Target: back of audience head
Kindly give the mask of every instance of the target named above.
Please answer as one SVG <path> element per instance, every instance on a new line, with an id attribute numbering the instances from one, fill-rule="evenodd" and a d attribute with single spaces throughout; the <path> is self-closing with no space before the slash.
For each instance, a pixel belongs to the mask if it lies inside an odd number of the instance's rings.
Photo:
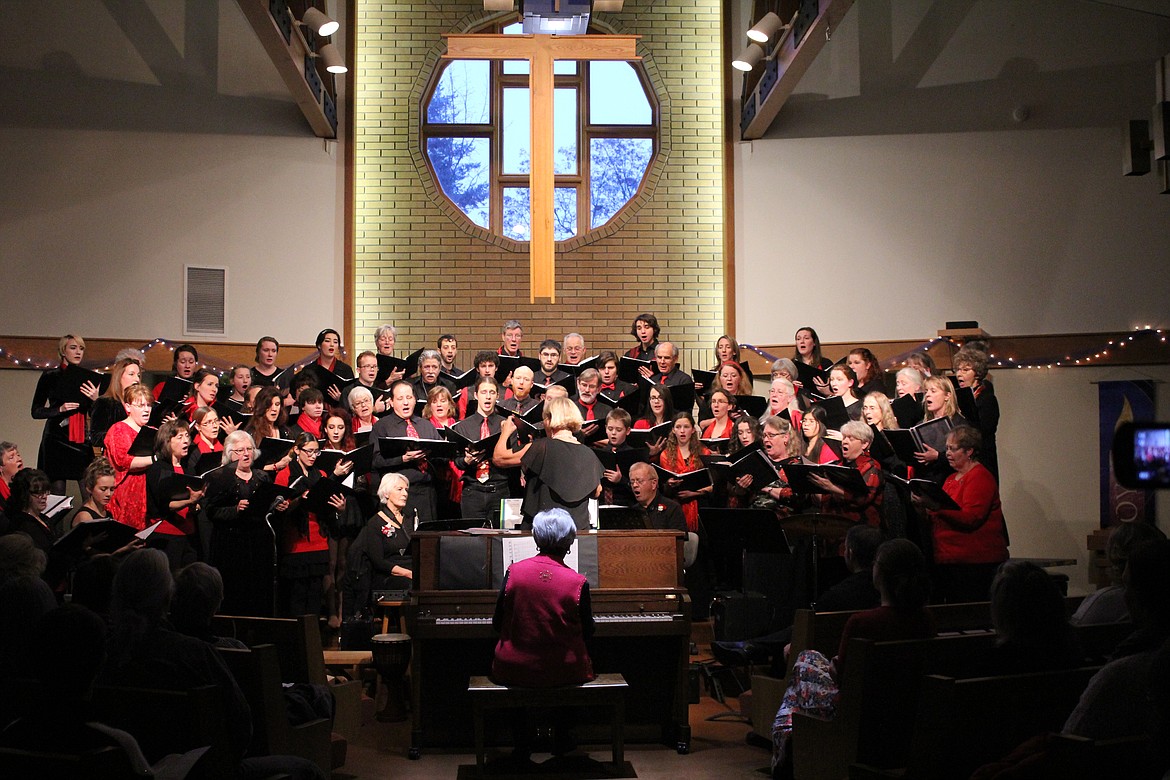
<path id="1" fill-rule="evenodd" d="M 27 671 L 31 659 L 29 643 L 35 623 L 43 615 L 57 607 L 57 602 L 49 586 L 38 576 L 21 575 L 10 579 L 0 586 L 0 670 L 7 674 Z"/>
<path id="2" fill-rule="evenodd" d="M 127 623 L 148 626 L 157 625 L 166 617 L 174 589 L 174 581 L 170 571 L 167 557 L 162 551 L 154 549 L 139 549 L 126 556 L 114 578 L 111 602 L 111 616 L 113 624 Z"/>
<path id="3" fill-rule="evenodd" d="M 878 529 L 865 524 L 857 524 L 848 529 L 845 539 L 845 547 L 854 565 L 857 570 L 872 570 L 877 551 L 884 539 L 882 532 Z"/>
<path id="4" fill-rule="evenodd" d="M 24 533 L 11 533 L 0 537 L 0 587 L 9 580 L 18 577 L 40 577 L 47 564 L 47 555 L 36 546 L 31 537 Z"/>
<path id="5" fill-rule="evenodd" d="M 1133 547 L 1130 552 L 1124 575 L 1126 601 L 1135 623 L 1139 625 L 1170 628 L 1170 541 L 1163 539 L 1144 542 Z"/>
<path id="6" fill-rule="evenodd" d="M 212 618 L 222 603 L 224 590 L 222 578 L 217 569 L 203 562 L 196 562 L 188 565 L 179 571 L 175 579 L 175 590 L 171 605 L 171 619 L 176 629 L 183 633 L 194 635 L 202 634 L 210 627 Z"/>
<path id="7" fill-rule="evenodd" d="M 1157 541 L 1166 539 L 1165 534 L 1152 523 L 1141 521 L 1121 522 L 1111 530 L 1106 547 L 1106 555 L 1113 571 L 1114 582 L 1120 585 L 1130 552 L 1135 547 L 1147 541 Z"/>
<path id="8" fill-rule="evenodd" d="M 100 616 L 109 617 L 114 579 L 118 570 L 120 561 L 115 555 L 99 554 L 85 560 L 78 564 L 73 577 L 71 602 L 88 608 Z"/>
<path id="9" fill-rule="evenodd" d="M 31 670 L 42 686 L 45 700 L 55 710 L 67 716 L 80 714 L 74 710 L 66 709 L 63 705 L 80 702 L 86 698 L 105 659 L 106 628 L 102 618 L 82 605 L 68 604 L 47 612 L 36 623 L 30 645 L 32 656 Z"/>
<path id="10" fill-rule="evenodd" d="M 999 569 L 990 588 L 990 606 L 992 623 L 1001 644 L 1011 644 L 1034 648 L 1058 644 L 1066 637 L 1068 629 L 1068 615 L 1063 595 L 1044 569 L 1028 561 L 1007 561 Z"/>
<path id="11" fill-rule="evenodd" d="M 919 548 L 911 541 L 904 539 L 893 539 L 883 543 L 878 547 L 874 564 L 874 584 L 881 594 L 883 604 L 901 609 L 920 609 L 927 603 L 930 593 L 930 580 L 926 572 L 925 559 Z"/>

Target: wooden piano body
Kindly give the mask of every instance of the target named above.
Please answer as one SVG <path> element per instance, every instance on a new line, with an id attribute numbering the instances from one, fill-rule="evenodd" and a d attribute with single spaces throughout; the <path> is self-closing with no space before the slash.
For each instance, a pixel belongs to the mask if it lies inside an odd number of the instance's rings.
<path id="1" fill-rule="evenodd" d="M 661 741 L 685 753 L 690 746 L 688 669 L 691 622 L 689 599 L 682 583 L 682 536 L 673 531 L 589 531 L 578 535 L 582 548 L 596 551 L 596 580 L 590 586 L 597 633 L 588 644 L 596 673 L 620 672 L 630 685 L 626 708 L 626 740 Z M 413 731 L 410 756 L 417 759 L 423 747 L 471 746 L 473 738 L 472 708 L 466 692 L 469 676 L 489 674 L 496 640 L 491 624 L 498 591 L 489 585 L 504 575 L 498 554 L 499 536 L 480 535 L 462 542 L 458 561 L 449 552 L 444 562 L 444 538 L 465 536 L 457 533 L 418 533 L 413 540 L 414 586 L 405 617 L 413 642 L 411 673 Z M 608 731 L 599 713 L 585 712 L 577 734 L 582 741 L 608 741 Z M 482 577 L 481 587 L 452 588 L 441 574 L 445 565 L 474 571 L 471 578 Z M 509 741 L 511 735 L 506 723 L 489 724 L 489 741 Z M 493 538 L 498 549 L 493 565 Z"/>

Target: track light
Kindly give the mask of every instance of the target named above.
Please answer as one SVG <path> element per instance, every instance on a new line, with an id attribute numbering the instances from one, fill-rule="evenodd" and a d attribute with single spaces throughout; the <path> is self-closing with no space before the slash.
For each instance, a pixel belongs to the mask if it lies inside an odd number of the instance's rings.
<path id="1" fill-rule="evenodd" d="M 747 32 L 747 37 L 751 40 L 762 44 L 766 43 L 780 30 L 786 27 L 775 12 L 769 12 L 764 16 Z"/>
<path id="2" fill-rule="evenodd" d="M 732 66 L 738 70 L 745 72 L 750 72 L 764 59 L 764 49 L 757 43 L 751 43 L 745 49 L 732 63 Z"/>
<path id="3" fill-rule="evenodd" d="M 318 35 L 324 37 L 328 37 L 338 30 L 340 26 L 339 22 L 335 21 L 318 8 L 314 7 L 310 7 L 304 14 L 300 23 L 310 28 Z"/>
<path id="4" fill-rule="evenodd" d="M 313 57 L 321 59 L 325 65 L 327 71 L 331 73 L 338 74 L 346 73 L 348 69 L 338 49 L 332 42 L 321 47 L 318 52 L 313 54 Z"/>

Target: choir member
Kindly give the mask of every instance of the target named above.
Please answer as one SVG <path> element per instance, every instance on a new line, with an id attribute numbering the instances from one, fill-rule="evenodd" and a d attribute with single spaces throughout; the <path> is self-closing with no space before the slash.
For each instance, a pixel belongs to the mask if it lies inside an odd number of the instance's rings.
<path id="1" fill-rule="evenodd" d="M 1008 557 L 1008 536 L 996 479 L 980 461 L 981 434 L 977 429 L 964 425 L 955 428 L 947 437 L 946 456 L 953 471 L 946 478 L 942 488 L 960 507 L 952 510 L 934 507 L 930 499 L 914 496 L 914 504 L 930 510 L 928 516 L 933 536 L 935 599 L 941 602 L 986 601 L 997 569 Z"/>
<path id="2" fill-rule="evenodd" d="M 609 405 L 599 400 L 598 391 L 600 383 L 600 374 L 596 369 L 587 368 L 577 378 L 577 397 L 575 402 L 584 420 L 582 432 L 588 439 L 596 433 L 592 426 L 602 424 L 606 417 L 612 409 Z"/>
<path id="3" fill-rule="evenodd" d="M 845 408 L 851 420 L 859 420 L 861 416 L 861 405 L 858 397 L 855 393 L 855 388 L 857 384 L 857 379 L 852 369 L 845 365 L 834 365 L 830 371 L 829 384 L 831 395 L 840 397 L 845 404 Z"/>
<path id="4" fill-rule="evenodd" d="M 548 386 L 567 378 L 569 374 L 557 366 L 561 360 L 561 344 L 553 339 L 546 339 L 539 345 L 538 356 L 540 363 L 540 372 L 534 380 L 540 385 Z"/>
<path id="5" fill-rule="evenodd" d="M 735 408 L 735 396 L 718 387 L 709 394 L 708 407 L 712 416 L 703 425 L 700 437 L 702 440 L 723 439 L 731 439 L 734 435 L 735 423 L 731 415 Z M 724 449 L 725 445 L 717 449 Z"/>
<path id="6" fill-rule="evenodd" d="M 62 384 L 65 372 L 72 366 L 79 366 L 84 356 L 86 348 L 83 338 L 68 334 L 59 340 L 58 349 L 60 364 L 55 368 L 44 371 L 38 381 L 31 404 L 32 418 L 45 421 L 38 457 L 38 468 L 48 474 L 53 487 L 58 494 L 64 494 L 66 480 L 80 480 L 85 468 L 92 459 L 92 450 L 87 444 L 85 427 L 90 404 L 98 398 L 98 387 L 88 381 L 81 385 L 82 401 L 69 400 L 63 397 L 65 390 Z"/>
<path id="7" fill-rule="evenodd" d="M 11 485 L 14 475 L 24 468 L 24 463 L 18 447 L 15 443 L 4 441 L 0 443 L 0 515 L 5 510 L 11 491 Z M 0 525 L 0 532 L 4 531 L 2 525 Z"/>
<path id="8" fill-rule="evenodd" d="M 801 430 L 804 441 L 802 456 L 815 463 L 826 464 L 835 463 L 838 459 L 837 453 L 829 445 L 826 440 L 827 429 L 825 425 L 826 414 L 820 406 L 814 406 L 801 416 Z"/>
<path id="9" fill-rule="evenodd" d="M 713 370 L 718 371 L 723 364 L 731 362 L 738 364 L 741 360 L 740 351 L 740 346 L 735 339 L 725 334 L 718 339 L 715 348 L 716 362 L 716 366 Z"/>
<path id="10" fill-rule="evenodd" d="M 435 469 L 434 478 L 437 517 L 444 519 L 460 516 L 460 507 L 462 491 L 462 472 L 453 461 L 447 461 Z M 422 412 L 422 417 L 430 422 L 437 431 L 444 428 L 452 427 L 458 420 L 456 416 L 457 409 L 451 394 L 445 385 L 438 384 L 429 391 Z"/>
<path id="11" fill-rule="evenodd" d="M 647 406 L 645 414 L 634 423 L 633 429 L 650 429 L 656 426 L 673 420 L 675 410 L 670 392 L 663 387 L 656 385 L 650 387 L 647 396 Z M 662 437 L 657 441 L 650 443 L 650 454 L 656 458 L 666 446 L 666 437 Z"/>
<path id="12" fill-rule="evenodd" d="M 788 421 L 780 417 L 772 416 L 765 421 L 761 433 L 763 451 L 777 472 L 777 478 L 766 485 L 753 485 L 752 475 L 748 474 L 740 478 L 737 483 L 739 487 L 752 491 L 751 507 L 773 510 L 779 516 L 787 516 L 799 504 L 799 500 L 790 487 L 783 469 L 783 464 L 795 458 L 799 460 L 800 448 L 800 439 Z"/>
<path id="13" fill-rule="evenodd" d="M 752 395 L 752 382 L 741 365 L 736 362 L 726 362 L 717 367 L 716 387 L 712 388 L 700 408 L 700 422 L 704 422 L 711 418 L 710 398 L 715 389 L 721 389 L 727 397 L 734 408 L 737 395 Z"/>
<path id="14" fill-rule="evenodd" d="M 824 512 L 864 523 L 875 528 L 882 528 L 881 509 L 884 481 L 880 465 L 868 453 L 873 440 L 873 432 L 867 424 L 857 421 L 850 421 L 841 428 L 843 463 L 860 471 L 866 487 L 863 493 L 852 493 L 821 476 L 813 475 L 810 479 L 828 493 L 822 497 L 822 508 Z"/>
<path id="15" fill-rule="evenodd" d="M 440 336 L 437 340 L 436 345 L 440 354 L 441 364 L 441 370 L 447 374 L 456 375 L 464 373 L 456 364 L 458 352 L 458 342 L 456 337 L 452 334 L 447 333 Z"/>
<path id="16" fill-rule="evenodd" d="M 798 381 L 799 375 L 795 364 L 790 358 L 778 358 L 772 364 L 770 373 L 772 379 L 781 378 L 785 378 L 794 383 Z"/>
<path id="17" fill-rule="evenodd" d="M 646 312 L 639 315 L 633 320 L 630 333 L 636 340 L 636 345 L 625 353 L 628 357 L 649 361 L 655 359 L 660 329 L 657 317 L 651 313 Z"/>
<path id="18" fill-rule="evenodd" d="M 90 413 L 90 442 L 95 447 L 102 447 L 105 435 L 113 424 L 125 418 L 126 414 L 123 404 L 123 394 L 125 389 L 141 381 L 141 363 L 137 359 L 128 357 L 117 360 L 110 371 L 111 380 L 108 388 L 104 394 L 95 400 Z"/>
<path id="19" fill-rule="evenodd" d="M 373 468 L 380 473 L 394 472 L 402 474 L 409 482 L 409 499 L 406 505 L 406 515 L 414 525 L 431 521 L 436 518 L 436 498 L 433 481 L 433 471 L 443 465 L 442 461 L 430 462 L 424 450 L 411 450 L 397 456 L 386 458 L 379 448 L 375 448 Z M 408 437 L 422 439 L 439 439 L 438 434 L 432 423 L 414 414 L 416 400 L 411 384 L 401 379 L 391 386 L 391 412 L 383 416 L 372 429 L 371 440 L 394 437 Z"/>
<path id="20" fill-rule="evenodd" d="M 586 350 L 585 340 L 581 334 L 575 332 L 571 332 L 565 336 L 563 340 L 564 354 L 563 359 L 564 363 L 571 365 L 578 365 L 585 358 Z"/>
<path id="21" fill-rule="evenodd" d="M 966 420 L 959 414 L 952 384 L 948 379 L 936 376 L 928 376 L 924 382 L 924 421 L 945 417 L 951 420 L 953 427 L 966 424 Z M 916 453 L 916 476 L 942 483 L 951 470 L 947 460 L 935 449 L 925 444 L 923 451 Z"/>
<path id="22" fill-rule="evenodd" d="M 287 502 L 279 502 L 272 506 L 262 506 L 251 501 L 259 487 L 270 480 L 267 473 L 251 468 L 260 451 L 247 431 L 237 431 L 228 435 L 225 441 L 223 464 L 229 468 L 216 471 L 209 480 L 205 500 L 212 527 L 209 562 L 219 570 L 224 582 L 224 599 L 221 609 L 224 614 L 272 617 L 275 611 L 275 536 L 267 518 L 270 512 L 288 510 Z"/>
<path id="23" fill-rule="evenodd" d="M 360 570 L 368 568 L 370 572 L 370 589 L 367 596 L 374 591 L 392 589 L 405 590 L 410 588 L 413 575 L 410 542 L 413 525 L 413 517 L 409 508 L 411 486 L 405 474 L 391 471 L 382 477 L 376 494 L 380 502 L 378 510 L 369 519 L 351 549 L 350 569 Z M 353 605 L 358 610 L 370 608 L 373 604 L 362 603 Z"/>
<path id="24" fill-rule="evenodd" d="M 429 349 L 421 353 L 419 359 L 419 375 L 411 381 L 412 386 L 416 399 L 427 399 L 431 391 L 437 387 L 444 387 L 449 391 L 453 388 L 449 380 L 442 376 L 440 368 L 441 364 L 441 358 L 437 350 Z"/>
<path id="25" fill-rule="evenodd" d="M 735 422 L 735 433 L 728 445 L 728 455 L 732 456 L 760 440 L 761 429 L 760 422 L 754 417 L 742 415 Z M 751 484 L 750 475 L 745 475 L 738 478 L 728 478 L 723 487 L 723 491 L 727 498 L 727 507 L 732 508 L 739 508 L 745 506 L 749 500 L 750 490 L 742 486 Z"/>
<path id="26" fill-rule="evenodd" d="M 164 520 L 151 536 L 151 546 L 162 550 L 167 556 L 173 571 L 197 560 L 195 548 L 190 539 L 196 535 L 196 514 L 198 505 L 204 495 L 204 489 L 187 487 L 185 495 L 176 497 L 166 489 L 165 480 L 175 474 L 185 474 L 182 464 L 187 457 L 190 444 L 190 434 L 186 423 L 178 420 L 169 420 L 161 425 L 155 437 L 154 462 L 146 471 L 147 524 Z"/>
<path id="27" fill-rule="evenodd" d="M 999 480 L 996 436 L 1000 415 L 999 404 L 992 384 L 988 379 L 988 358 L 986 353 L 967 345 L 958 351 L 952 360 L 960 387 L 972 389 L 978 414 L 978 428 L 982 437 L 979 462 L 988 469 L 995 478 Z"/>
<path id="28" fill-rule="evenodd" d="M 632 418 L 626 410 L 618 408 L 610 411 L 606 418 L 606 440 L 597 446 L 612 453 L 627 452 L 635 449 L 626 441 L 632 426 Z M 606 505 L 633 506 L 634 498 L 629 485 L 629 474 L 623 474 L 620 465 L 613 469 L 604 469 L 602 479 L 602 495 L 599 503 Z"/>
<path id="29" fill-rule="evenodd" d="M 856 377 L 855 395 L 859 398 L 863 398 L 867 393 L 877 391 L 885 393 L 885 389 L 881 370 L 875 355 L 868 348 L 855 348 L 848 353 L 846 363 L 853 371 Z"/>
<path id="30" fill-rule="evenodd" d="M 936 371 L 934 360 L 927 352 L 916 352 L 909 355 L 904 362 L 905 366 L 913 368 L 917 370 L 925 377 L 931 377 Z"/>
<path id="31" fill-rule="evenodd" d="M 500 407 L 509 411 L 524 414 L 537 405 L 540 401 L 531 395 L 534 372 L 526 366 L 520 366 L 511 374 L 511 387 L 510 396 L 499 403 Z"/>
<path id="32" fill-rule="evenodd" d="M 205 369 L 200 369 L 191 378 L 193 384 L 190 395 L 184 403 L 185 409 L 184 416 L 189 423 L 193 418 L 194 410 L 201 408 L 210 408 L 214 406 L 219 392 L 219 379 L 212 371 Z"/>
<path id="33" fill-rule="evenodd" d="M 229 378 L 230 393 L 224 403 L 234 410 L 240 410 L 246 401 L 247 392 L 252 384 L 252 375 L 251 370 L 247 365 L 240 364 L 232 367 Z"/>
<path id="34" fill-rule="evenodd" d="M 353 367 L 341 360 L 339 356 L 343 349 L 340 334 L 330 327 L 321 331 L 314 342 L 318 352 L 314 364 L 326 369 L 344 380 L 352 380 L 354 376 Z M 326 390 L 331 403 L 337 404 L 341 402 L 340 388 L 329 386 Z"/>
<path id="35" fill-rule="evenodd" d="M 882 392 L 875 391 L 867 394 L 862 402 L 862 420 L 880 430 L 886 430 L 899 427 L 894 414 L 889 398 Z"/>
<path id="36" fill-rule="evenodd" d="M 374 343 L 377 354 L 392 357 L 396 346 L 397 328 L 391 324 L 382 324 L 374 332 Z M 401 368 L 395 368 L 384 381 L 387 386 L 405 377 L 405 370 Z"/>
<path id="37" fill-rule="evenodd" d="M 261 388 L 253 402 L 253 413 L 245 428 L 257 450 L 265 438 L 290 439 L 291 433 L 287 426 L 287 415 L 279 388 L 270 386 Z M 287 466 L 291 460 L 291 452 L 273 463 L 266 464 L 261 470 L 275 474 Z M 224 447 L 228 446 L 225 440 Z"/>
<path id="38" fill-rule="evenodd" d="M 575 437 L 582 424 L 581 414 L 575 404 L 567 398 L 553 398 L 545 401 L 543 415 L 546 437 L 533 439 L 516 452 L 511 449 L 508 440 L 517 427 L 510 417 L 501 422 L 501 434 L 493 454 L 493 463 L 500 468 L 523 467 L 527 490 L 522 509 L 526 524 L 531 525 L 533 518 L 539 513 L 558 506 L 568 511 L 579 530 L 589 526 L 588 500 L 601 494 L 602 467 L 596 456 Z"/>
<path id="39" fill-rule="evenodd" d="M 251 370 L 252 377 L 251 384 L 257 386 L 272 386 L 281 370 L 276 364 L 280 346 L 278 341 L 274 337 L 265 336 L 258 340 L 255 350 L 255 364 Z"/>
<path id="40" fill-rule="evenodd" d="M 828 369 L 833 365 L 831 361 L 822 356 L 820 339 L 814 328 L 805 326 L 797 330 L 795 336 L 795 349 L 793 360 L 823 371 Z M 802 388 L 807 392 L 816 392 L 824 397 L 830 394 L 828 383 L 818 380 L 813 388 Z"/>
<path id="41" fill-rule="evenodd" d="M 362 433 L 372 430 L 378 419 L 374 414 L 374 404 L 371 391 L 364 387 L 358 387 L 351 391 L 348 398 L 351 406 L 352 416 L 352 434 Z"/>
<path id="42" fill-rule="evenodd" d="M 312 387 L 306 387 L 298 394 L 297 403 L 300 412 L 295 421 L 295 428 L 308 433 L 317 438 L 322 438 L 321 427 L 325 406 L 325 396 L 319 389 Z"/>
<path id="43" fill-rule="evenodd" d="M 5 506 L 5 517 L 9 533 L 23 532 L 31 537 L 35 546 L 47 555 L 57 538 L 57 534 L 45 512 L 50 493 L 50 482 L 46 473 L 39 469 L 25 468 L 16 473 L 12 481 L 10 495 Z M 56 576 L 48 584 L 55 585 Z"/>
<path id="44" fill-rule="evenodd" d="M 425 419 L 429 420 L 436 429 L 452 427 L 457 421 L 455 404 L 451 393 L 446 386 L 437 385 L 428 392 L 422 414 Z"/>
<path id="45" fill-rule="evenodd" d="M 662 493 L 659 489 L 659 479 L 657 471 L 648 463 L 637 462 L 631 465 L 629 479 L 631 490 L 637 504 L 645 509 L 651 527 L 660 530 L 671 530 L 687 533 L 687 521 L 680 504 Z"/>
<path id="46" fill-rule="evenodd" d="M 386 411 L 387 405 L 380 387 L 376 387 L 379 370 L 376 353 L 370 351 L 364 351 L 358 355 L 355 362 L 356 370 L 356 377 L 354 382 L 342 390 L 342 407 L 352 412 L 352 392 L 360 387 L 370 392 L 372 398 L 374 398 L 372 412 L 380 415 Z M 402 373 L 401 369 L 391 373 Z"/>
<path id="47" fill-rule="evenodd" d="M 308 432 L 300 432 L 295 441 L 294 460 L 276 475 L 274 483 L 284 486 L 294 485 L 300 492 L 298 497 L 289 501 L 286 510 L 276 513 L 280 554 L 278 566 L 279 588 L 279 616 L 292 617 L 306 614 L 321 615 L 324 599 L 324 579 L 329 569 L 330 556 L 326 520 L 332 520 L 336 513 L 345 511 L 345 498 L 338 493 L 329 498 L 330 518 L 319 518 L 316 512 L 306 504 L 307 493 L 326 474 L 315 466 L 321 448 L 316 438 Z M 333 477 L 344 477 L 352 467 L 352 463 L 341 461 L 333 468 Z"/>
<path id="48" fill-rule="evenodd" d="M 133 456 L 128 452 L 137 435 L 149 420 L 153 403 L 152 393 L 143 385 L 137 383 L 124 392 L 124 408 L 128 417 L 111 426 L 104 440 L 105 455 L 115 469 L 117 476 L 117 486 L 108 505 L 109 512 L 116 519 L 139 530 L 145 528 L 146 510 L 146 488 L 145 473 L 154 461 L 154 456 L 137 455 Z"/>
<path id="49" fill-rule="evenodd" d="M 679 368 L 679 352 L 677 346 L 670 342 L 661 342 L 655 349 L 654 359 L 658 370 L 652 377 L 652 382 L 668 387 L 678 385 L 693 384 L 693 379 L 690 375 Z"/>
<path id="50" fill-rule="evenodd" d="M 454 467 L 460 470 L 462 483 L 460 498 L 461 517 L 466 520 L 476 520 L 488 523 L 498 510 L 501 500 L 509 498 L 509 474 L 492 463 L 492 451 L 475 448 L 467 448 L 455 460 Z M 474 386 L 473 392 L 476 403 L 475 412 L 453 426 L 453 430 L 468 440 L 480 441 L 500 432 L 502 419 L 495 409 L 500 393 L 499 383 L 492 377 L 481 377 Z"/>
<path id="51" fill-rule="evenodd" d="M 923 391 L 923 384 L 925 380 L 925 375 L 917 368 L 906 366 L 901 369 L 896 373 L 895 380 L 896 397 L 900 398 L 907 395 L 920 395 Z"/>
<path id="52" fill-rule="evenodd" d="M 617 400 L 637 391 L 637 386 L 618 378 L 618 356 L 612 351 L 603 351 L 599 355 L 596 365 L 600 377 L 599 392 L 612 400 Z"/>
<path id="53" fill-rule="evenodd" d="M 705 468 L 701 455 L 707 455 L 711 452 L 698 441 L 694 422 L 689 411 L 677 411 L 673 417 L 673 428 L 668 436 L 665 448 L 659 457 L 659 464 L 665 469 L 677 474 L 683 474 Z M 671 477 L 666 486 L 666 491 L 677 499 L 682 507 L 686 518 L 688 531 L 698 532 L 698 499 L 713 492 L 713 486 L 709 485 L 697 491 L 678 489 L 679 480 Z"/>
<path id="54" fill-rule="evenodd" d="M 522 356 L 521 345 L 523 334 L 522 324 L 518 320 L 512 319 L 506 321 L 501 328 L 501 345 L 498 350 L 497 354 L 518 357 Z"/>
<path id="55" fill-rule="evenodd" d="M 786 410 L 791 421 L 795 425 L 799 425 L 802 416 L 796 396 L 796 389 L 794 383 L 788 378 L 782 376 L 773 378 L 769 391 L 769 405 L 763 416 L 761 422 L 769 417 L 781 415 Z"/>
<path id="56" fill-rule="evenodd" d="M 329 566 L 324 581 L 324 598 L 328 623 L 331 629 L 339 629 L 342 617 L 342 587 L 347 578 L 349 550 L 355 538 L 366 523 L 366 512 L 362 510 L 363 501 L 371 490 L 369 473 L 356 474 L 353 483 L 354 493 L 346 497 L 344 510 L 338 511 L 326 526 L 329 545 Z M 333 410 L 325 415 L 323 448 L 349 452 L 356 448 L 351 417 L 343 410 Z"/>
<path id="57" fill-rule="evenodd" d="M 223 446 L 219 438 L 221 428 L 219 416 L 215 409 L 205 407 L 195 411 L 191 427 L 193 434 L 187 464 L 187 468 L 193 468 L 202 455 L 222 452 Z"/>
<path id="58" fill-rule="evenodd" d="M 198 368 L 199 360 L 197 348 L 190 344 L 182 344 L 174 349 L 172 365 L 172 376 L 191 381 Z M 157 400 L 161 395 L 167 380 L 165 380 L 155 385 L 153 389 L 153 397 Z"/>
<path id="59" fill-rule="evenodd" d="M 89 498 L 73 513 L 66 525 L 67 530 L 84 521 L 106 519 L 110 517 L 107 507 L 116 485 L 116 477 L 114 469 L 104 457 L 97 457 L 91 462 L 83 476 L 83 482 Z"/>
<path id="60" fill-rule="evenodd" d="M 479 351 L 474 358 L 474 364 L 476 372 L 476 381 L 486 377 L 495 378 L 497 369 L 496 353 L 489 351 Z M 474 391 L 468 387 L 464 387 L 457 396 L 457 415 L 459 419 L 465 419 L 468 415 L 467 410 Z"/>

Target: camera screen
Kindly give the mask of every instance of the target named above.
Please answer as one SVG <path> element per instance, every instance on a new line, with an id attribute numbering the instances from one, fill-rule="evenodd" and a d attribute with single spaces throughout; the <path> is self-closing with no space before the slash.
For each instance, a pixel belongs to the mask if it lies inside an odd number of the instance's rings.
<path id="1" fill-rule="evenodd" d="M 1144 482 L 1166 483 L 1170 478 L 1170 428 L 1138 429 L 1134 431 L 1134 469 L 1137 479 Z"/>

